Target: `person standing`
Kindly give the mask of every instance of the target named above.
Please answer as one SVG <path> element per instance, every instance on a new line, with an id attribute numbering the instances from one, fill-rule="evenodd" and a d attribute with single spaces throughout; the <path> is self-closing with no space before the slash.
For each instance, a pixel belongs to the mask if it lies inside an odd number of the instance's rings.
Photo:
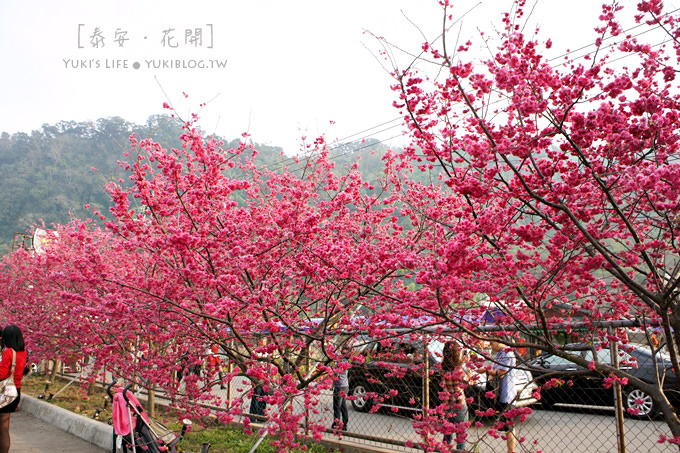
<path id="1" fill-rule="evenodd" d="M 480 368 L 477 372 L 486 372 L 489 377 L 493 377 L 499 379 L 498 392 L 498 407 L 500 415 L 501 431 L 506 432 L 507 437 L 506 441 L 508 453 L 514 452 L 516 447 L 516 439 L 514 433 L 514 421 L 506 416 L 506 412 L 511 409 L 517 395 L 516 388 L 516 358 L 514 353 L 511 349 L 496 341 L 490 341 L 491 350 L 496 354 L 492 368 Z"/>
<path id="2" fill-rule="evenodd" d="M 344 358 L 338 363 L 339 369 L 335 373 L 333 384 L 333 422 L 332 429 L 337 430 L 347 431 L 348 419 L 348 412 L 346 398 L 349 391 L 348 373 L 349 363 L 346 358 L 349 353 L 349 349 L 345 347 L 341 352 Z"/>
<path id="3" fill-rule="evenodd" d="M 469 371 L 465 368 L 465 364 L 468 360 L 468 355 L 457 341 L 448 341 L 444 347 L 442 357 L 442 378 L 441 385 L 448 398 L 442 402 L 451 408 L 451 415 L 447 421 L 456 425 L 456 451 L 461 452 L 465 450 L 466 444 L 465 440 L 466 434 L 461 428 L 460 424 L 464 423 L 468 423 L 469 419 L 467 403 L 464 390 L 470 379 Z M 444 435 L 443 442 L 447 444 L 451 443 L 453 435 L 449 433 Z M 463 425 L 462 428 L 466 429 L 469 426 Z"/>
<path id="4" fill-rule="evenodd" d="M 264 398 L 267 394 L 262 383 L 258 381 L 254 381 L 249 412 L 251 416 L 249 417 L 251 422 L 262 422 L 265 416 L 266 404 Z"/>
<path id="5" fill-rule="evenodd" d="M 225 389 L 224 380 L 224 375 L 222 371 L 222 366 L 221 359 L 219 353 L 219 345 L 215 343 L 211 345 L 210 353 L 206 356 L 206 374 L 208 379 L 212 380 L 216 374 L 219 381 L 220 389 Z"/>
<path id="6" fill-rule="evenodd" d="M 251 422 L 261 422 L 266 421 L 266 409 L 267 403 L 264 398 L 270 394 L 265 389 L 265 383 L 259 378 L 251 377 L 253 387 L 249 412 L 251 415 L 249 418 Z M 268 342 L 266 337 L 260 336 L 257 340 L 257 346 L 253 351 L 253 359 L 263 363 L 262 367 L 270 368 L 271 375 L 272 377 L 275 371 L 273 367 L 269 367 L 264 359 L 267 358 L 266 347 Z M 271 381 L 267 384 L 271 386 Z"/>
<path id="7" fill-rule="evenodd" d="M 11 413 L 15 412 L 20 401 L 21 395 L 21 383 L 27 359 L 24 340 L 21 330 L 16 325 L 10 325 L 3 329 L 0 341 L 3 349 L 0 361 L 0 380 L 8 379 L 12 372 L 12 365 L 14 360 L 14 383 L 17 389 L 18 396 L 12 403 L 0 409 L 0 453 L 8 453 L 10 448 L 10 417 Z"/>

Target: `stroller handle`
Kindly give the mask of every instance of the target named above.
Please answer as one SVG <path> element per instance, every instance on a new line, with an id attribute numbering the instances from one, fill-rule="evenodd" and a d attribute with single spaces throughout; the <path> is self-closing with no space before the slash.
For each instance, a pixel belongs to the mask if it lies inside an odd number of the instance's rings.
<path id="1" fill-rule="evenodd" d="M 107 386 L 106 391 L 109 397 L 113 400 L 113 396 L 111 390 L 113 386 L 117 383 L 118 379 L 116 378 L 114 378 L 112 382 Z"/>
<path id="2" fill-rule="evenodd" d="M 128 406 L 134 407 L 135 406 L 131 405 L 129 398 L 127 394 L 129 390 L 129 389 L 135 384 L 131 383 L 124 388 L 123 392 L 123 396 Z"/>
<path id="3" fill-rule="evenodd" d="M 189 419 L 187 419 L 186 418 L 182 420 L 182 427 L 181 432 L 179 437 L 181 441 L 192 426 L 192 421 Z"/>

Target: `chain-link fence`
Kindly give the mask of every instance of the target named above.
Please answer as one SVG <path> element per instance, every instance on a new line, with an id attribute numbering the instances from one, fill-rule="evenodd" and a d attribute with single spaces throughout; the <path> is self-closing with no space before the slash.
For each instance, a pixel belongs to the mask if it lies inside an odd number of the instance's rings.
<path id="1" fill-rule="evenodd" d="M 620 443 L 627 451 L 669 451 L 678 449 L 671 444 L 658 442 L 663 436 L 671 437 L 668 427 L 659 416 L 658 405 L 646 394 L 629 385 L 622 385 L 621 401 L 625 416 L 617 428 L 614 388 L 606 378 L 561 357 L 547 354 L 529 358 L 518 353 L 514 377 L 516 393 L 512 406 L 517 416 L 512 421 L 515 435 L 519 442 L 517 451 L 561 452 L 566 451 L 593 452 L 618 451 Z M 367 445 L 377 445 L 400 451 L 417 451 L 425 436 L 438 441 L 452 428 L 446 420 L 446 404 L 442 404 L 441 360 L 443 341 L 431 340 L 426 347 L 404 336 L 381 341 L 360 343 L 356 350 L 362 359 L 356 360 L 349 371 L 348 416 L 347 431 L 331 432 Z M 506 445 L 496 396 L 490 393 L 486 375 L 480 375 L 470 381 L 465 390 L 469 408 L 470 426 L 465 432 L 467 448 L 473 451 L 505 451 Z M 668 370 L 671 365 L 663 350 L 657 350 L 653 357 L 651 347 L 632 343 L 618 352 L 619 367 L 648 382 L 662 379 L 671 399 L 676 394 L 677 380 Z M 334 423 L 332 393 L 320 395 L 314 414 L 308 414 L 314 421 L 324 423 L 331 429 Z M 574 353 L 591 362 L 612 363 L 612 350 L 584 347 Z M 246 394 L 251 384 L 245 379 L 236 379 L 233 387 L 235 395 Z M 478 362 L 493 368 L 493 357 L 489 351 L 479 351 Z M 297 403 L 297 411 L 304 411 L 302 403 Z M 248 411 L 248 401 L 244 401 L 244 411 Z"/>
<path id="2" fill-rule="evenodd" d="M 660 417 L 658 405 L 645 393 L 625 383 L 621 386 L 621 405 L 625 417 L 617 421 L 615 391 L 606 378 L 557 355 L 544 354 L 536 356 L 524 351 L 517 351 L 514 381 L 516 393 L 512 406 L 514 434 L 519 441 L 516 452 L 617 452 L 621 443 L 628 452 L 657 452 L 678 450 L 671 443 L 658 441 L 664 436 L 672 437 L 666 424 Z M 446 420 L 451 408 L 444 400 L 447 396 L 442 381 L 441 362 L 445 339 L 429 339 L 426 345 L 405 335 L 379 341 L 355 339 L 352 365 L 348 373 L 349 388 L 347 392 L 348 423 L 344 430 L 334 429 L 333 395 L 331 389 L 317 396 L 313 405 L 305 404 L 302 397 L 292 401 L 295 413 L 304 414 L 303 423 L 313 422 L 327 426 L 327 436 L 342 438 L 359 444 L 397 451 L 424 451 L 423 442 L 430 446 L 442 441 L 444 433 L 452 431 L 455 426 Z M 585 346 L 570 351 L 588 362 L 612 363 L 645 382 L 662 382 L 672 403 L 678 404 L 678 381 L 669 370 L 671 364 L 663 349 L 632 343 L 618 351 Z M 466 445 L 470 451 L 488 452 L 507 451 L 497 399 L 498 391 L 493 389 L 485 373 L 470 378 L 464 392 L 469 407 L 470 425 L 465 429 Z M 253 385 L 247 377 L 237 376 L 229 381 L 216 379 L 229 373 L 229 365 L 223 358 L 186 371 L 200 382 L 214 382 L 211 393 L 219 403 L 209 406 L 216 412 L 239 404 L 245 417 L 252 413 L 254 421 L 264 423 L 280 407 L 264 404 L 262 391 L 251 392 Z M 471 350 L 471 374 L 481 367 L 494 368 L 494 354 L 487 350 Z M 163 395 L 156 395 L 157 401 L 162 402 Z"/>

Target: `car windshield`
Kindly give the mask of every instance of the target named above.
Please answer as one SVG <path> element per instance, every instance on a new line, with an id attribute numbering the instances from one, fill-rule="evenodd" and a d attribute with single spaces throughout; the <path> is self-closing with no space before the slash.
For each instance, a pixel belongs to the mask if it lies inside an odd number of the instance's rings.
<path id="1" fill-rule="evenodd" d="M 632 366 L 637 367 L 651 363 L 651 352 L 648 347 L 642 346 L 633 346 L 633 351 L 638 351 L 632 356 L 622 347 L 619 351 L 619 362 L 624 366 Z M 611 352 L 608 346 L 597 351 L 597 358 L 600 362 L 609 364 L 611 361 Z M 664 351 L 658 351 L 656 354 L 656 359 L 660 364 L 662 363 L 667 365 L 671 363 L 670 356 Z M 593 352 L 590 350 L 586 350 L 584 354 L 585 361 L 593 361 Z"/>
<path id="2" fill-rule="evenodd" d="M 430 354 L 438 363 L 442 361 L 442 356 L 445 343 L 435 339 L 429 342 L 428 347 Z"/>
<path id="3" fill-rule="evenodd" d="M 666 366 L 672 366 L 672 362 L 670 356 L 666 351 L 661 350 L 656 352 L 656 357 L 657 363 Z M 640 361 L 651 362 L 652 355 L 649 347 L 642 346 L 635 348 L 643 352 L 644 358 L 641 357 Z"/>
<path id="4" fill-rule="evenodd" d="M 670 355 L 666 352 L 662 351 L 658 351 L 660 352 L 657 352 L 657 356 L 663 359 L 665 362 L 672 363 L 672 361 Z"/>

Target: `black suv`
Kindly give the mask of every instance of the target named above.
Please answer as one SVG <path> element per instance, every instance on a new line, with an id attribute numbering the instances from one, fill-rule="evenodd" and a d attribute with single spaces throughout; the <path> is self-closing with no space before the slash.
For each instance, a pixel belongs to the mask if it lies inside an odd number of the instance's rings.
<path id="1" fill-rule="evenodd" d="M 556 404 L 564 404 L 598 406 L 614 406 L 614 390 L 605 386 L 605 376 L 588 370 L 557 355 L 543 354 L 528 363 L 536 379 L 538 385 L 543 385 L 555 377 L 564 383 L 541 390 L 541 404 L 548 408 Z M 625 370 L 632 375 L 648 383 L 661 382 L 667 396 L 674 407 L 680 408 L 680 384 L 672 369 L 670 357 L 664 351 L 658 351 L 654 359 L 649 346 L 632 344 L 627 347 L 621 347 L 619 354 L 620 369 Z M 628 416 L 645 419 L 656 417 L 659 409 L 651 397 L 642 391 L 628 385 L 623 387 L 623 404 Z M 567 345 L 567 349 L 580 356 L 588 362 L 595 360 L 607 364 L 611 364 L 611 354 L 608 347 L 598 350 L 592 345 L 572 345 Z"/>
<path id="2" fill-rule="evenodd" d="M 427 344 L 428 366 L 422 356 L 425 349 L 421 340 L 413 340 L 403 337 L 377 341 L 372 341 L 368 338 L 360 338 L 355 344 L 355 352 L 363 358 L 363 363 L 354 362 L 349 371 L 350 399 L 354 409 L 361 412 L 367 412 L 376 405 L 393 409 L 422 410 L 424 406 L 425 384 L 424 376 L 427 367 L 430 376 L 429 383 L 429 407 L 437 407 L 440 403 L 439 393 L 442 392 L 440 372 L 444 342 L 432 338 Z M 518 398 L 513 406 L 523 407 L 537 402 L 532 393 L 536 388 L 529 371 L 517 369 L 516 382 Z M 485 376 L 481 375 L 475 383 L 468 386 L 465 391 L 468 398 L 472 397 L 471 411 L 478 410 L 484 411 L 493 406 L 493 400 L 486 397 L 486 385 Z"/>

